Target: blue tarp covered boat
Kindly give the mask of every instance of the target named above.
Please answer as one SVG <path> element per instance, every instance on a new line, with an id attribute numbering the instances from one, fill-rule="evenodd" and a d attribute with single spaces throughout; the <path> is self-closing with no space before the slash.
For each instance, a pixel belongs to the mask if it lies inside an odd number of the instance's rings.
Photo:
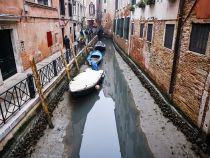
<path id="1" fill-rule="evenodd" d="M 101 52 L 97 50 L 93 51 L 91 51 L 87 58 L 88 64 L 91 65 L 93 65 L 90 63 L 94 63 L 92 62 L 99 64 L 101 61 L 103 57 Z"/>

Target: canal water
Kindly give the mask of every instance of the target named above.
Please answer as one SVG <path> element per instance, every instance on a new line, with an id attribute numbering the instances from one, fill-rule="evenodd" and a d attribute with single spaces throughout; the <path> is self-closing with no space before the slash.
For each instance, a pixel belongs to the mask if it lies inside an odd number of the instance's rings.
<path id="1" fill-rule="evenodd" d="M 96 91 L 86 96 L 77 99 L 75 98 L 70 98 L 69 101 L 72 108 L 70 122 L 66 131 L 66 136 L 64 137 L 65 151 L 69 158 L 140 158 L 149 158 L 153 156 L 148 146 L 146 138 L 140 127 L 139 114 L 131 94 L 128 86 L 116 59 L 115 55 L 115 51 L 111 41 L 107 39 L 103 39 L 103 41 L 107 46 L 103 61 L 100 68 L 104 70 L 106 75 L 101 89 L 100 91 Z"/>

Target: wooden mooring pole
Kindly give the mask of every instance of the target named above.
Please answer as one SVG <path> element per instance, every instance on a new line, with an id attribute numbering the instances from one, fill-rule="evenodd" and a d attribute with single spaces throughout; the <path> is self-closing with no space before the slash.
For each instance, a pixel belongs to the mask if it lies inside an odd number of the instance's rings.
<path id="1" fill-rule="evenodd" d="M 71 80 L 69 69 L 65 59 L 63 49 L 61 45 L 60 44 L 61 57 L 63 61 L 66 73 L 69 81 Z M 67 52 L 66 51 L 66 53 L 67 53 Z"/>
<path id="2" fill-rule="evenodd" d="M 76 57 L 75 50 L 73 46 L 73 42 L 71 41 L 73 41 L 71 37 L 70 40 L 70 45 L 72 52 L 76 65 L 78 71 L 79 73 L 79 67 L 78 62 Z"/>
<path id="3" fill-rule="evenodd" d="M 51 120 L 51 117 L 48 109 L 48 105 L 45 100 L 44 97 L 44 95 L 42 91 L 42 88 L 40 80 L 39 73 L 38 73 L 35 61 L 33 57 L 30 58 L 30 63 L 33 75 L 35 80 L 35 84 L 39 95 L 39 99 L 40 98 L 43 110 L 47 117 L 47 119 L 49 126 L 51 129 L 55 127 L 54 126 Z"/>

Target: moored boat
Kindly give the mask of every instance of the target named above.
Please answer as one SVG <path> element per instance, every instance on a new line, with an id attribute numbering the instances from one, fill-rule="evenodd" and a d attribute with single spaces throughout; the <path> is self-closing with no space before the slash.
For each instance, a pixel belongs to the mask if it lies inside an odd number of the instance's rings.
<path id="1" fill-rule="evenodd" d="M 104 50 L 105 52 L 106 46 L 102 41 L 98 41 L 95 46 L 95 50 L 98 50 L 103 52 Z"/>
<path id="2" fill-rule="evenodd" d="M 87 58 L 88 64 L 91 65 L 92 65 L 93 62 L 99 64 L 101 61 L 103 57 L 101 52 L 97 50 L 95 51 L 91 51 Z"/>
<path id="3" fill-rule="evenodd" d="M 81 96 L 89 93 L 95 89 L 99 88 L 98 87 L 97 85 L 101 82 L 104 76 L 104 71 L 102 70 L 97 70 L 99 71 L 92 70 L 89 68 L 88 68 L 83 72 L 82 72 L 75 77 L 70 81 L 69 86 L 70 93 L 74 96 Z"/>

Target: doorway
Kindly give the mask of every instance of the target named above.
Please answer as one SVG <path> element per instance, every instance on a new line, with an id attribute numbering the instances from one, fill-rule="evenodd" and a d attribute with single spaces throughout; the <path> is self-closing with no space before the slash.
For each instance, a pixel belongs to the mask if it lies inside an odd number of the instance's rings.
<path id="1" fill-rule="evenodd" d="M 10 77 L 17 73 L 17 70 L 14 55 L 11 39 L 11 30 L 7 29 L 8 30 L 0 30 L 0 67 L 2 75 L 3 80 L 5 80 Z"/>

